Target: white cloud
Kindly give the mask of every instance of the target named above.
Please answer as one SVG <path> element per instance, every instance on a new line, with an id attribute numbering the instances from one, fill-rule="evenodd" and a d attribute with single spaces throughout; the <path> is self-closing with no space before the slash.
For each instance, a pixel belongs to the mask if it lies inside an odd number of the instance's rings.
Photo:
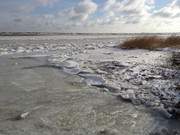
<path id="1" fill-rule="evenodd" d="M 180 0 L 175 0 L 173 1 L 171 2 L 173 3 L 170 3 L 166 6 L 158 10 L 157 10 L 154 12 L 154 16 L 165 18 L 167 18 L 178 17 L 178 16 L 180 12 Z"/>
<path id="2" fill-rule="evenodd" d="M 107 0 L 107 1 L 104 5 L 103 9 L 104 15 L 97 19 L 97 24 L 99 24 L 99 27 L 104 26 L 103 29 L 107 31 L 111 31 L 118 32 L 118 31 L 123 32 L 127 31 L 128 32 L 168 32 L 176 31 L 180 30 L 180 24 L 178 23 L 180 20 L 180 0 L 174 0 L 170 3 L 164 6 L 163 8 L 156 10 L 155 6 L 156 6 L 155 0 Z"/>
<path id="3" fill-rule="evenodd" d="M 36 14 L 32 13 L 37 7 L 42 6 L 50 6 L 59 0 L 31 0 L 35 3 L 27 3 L 16 6 L 16 11 L 13 7 L 8 9 L 7 13 L 2 12 L 0 15 L 2 19 L 0 21 L 0 30 L 5 30 L 7 29 L 15 31 L 50 31 L 73 32 L 171 32 L 180 30 L 180 24 L 177 22 L 180 22 L 180 0 L 173 0 L 169 3 L 163 7 L 159 9 L 155 8 L 155 0 L 108 0 L 104 3 L 99 5 L 92 0 L 79 0 L 77 4 L 71 6 L 63 10 L 61 9 L 55 13 L 54 12 L 45 14 L 44 13 Z M 4 9 L 0 8 L 0 12 L 2 9 L 4 12 Z M 95 13 L 100 13 L 100 15 Z M 13 12 L 11 11 L 13 8 Z M 92 15 L 97 14 L 94 16 Z M 0 6 L 1 7 L 5 6 Z"/>
<path id="4" fill-rule="evenodd" d="M 75 21 L 76 20 L 84 21 L 88 19 L 88 18 L 91 14 L 95 13 L 95 10 L 96 12 L 98 6 L 97 5 L 97 4 L 90 0 L 83 0 L 79 2 L 78 5 L 66 11 L 66 13 L 68 13 L 70 19 Z"/>
<path id="5" fill-rule="evenodd" d="M 154 1 L 155 0 L 120 0 L 122 1 L 114 0 L 107 0 L 107 2 L 105 3 L 103 11 L 105 11 L 105 16 L 107 17 L 105 18 L 110 17 L 108 18 L 114 20 L 114 17 L 122 18 L 121 19 L 121 21 L 125 23 L 128 22 L 132 22 L 134 23 L 140 21 L 143 17 L 148 16 L 149 16 L 150 12 L 149 12 L 152 7 L 153 7 Z M 111 14 L 113 17 L 108 16 Z"/>
<path id="6" fill-rule="evenodd" d="M 151 5 L 155 4 L 155 0 L 148 0 L 145 2 L 149 5 Z"/>
<path id="7" fill-rule="evenodd" d="M 91 0 L 81 0 L 78 4 L 73 7 L 60 12 L 59 11 L 58 18 L 63 18 L 62 21 L 63 24 L 61 25 L 67 25 L 65 26 L 73 27 L 82 25 L 86 25 L 87 23 L 87 21 L 90 17 L 92 15 L 95 13 L 98 7 L 98 5 Z"/>
<path id="8" fill-rule="evenodd" d="M 45 6 L 50 5 L 51 5 L 59 0 L 38 0 L 36 1 Z"/>
<path id="9" fill-rule="evenodd" d="M 98 7 L 98 5 L 91 0 L 80 0 L 79 3 L 78 3 L 72 7 L 64 10 L 58 13 L 54 14 L 46 14 L 33 16 L 29 15 L 24 16 L 24 15 L 19 16 L 14 18 L 12 21 L 13 21 L 13 25 L 11 25 L 16 27 L 14 27 L 8 28 L 14 31 L 16 30 L 14 29 L 18 29 L 21 31 L 26 31 L 30 30 L 30 31 L 34 30 L 39 31 L 65 31 L 65 32 L 77 30 L 77 31 L 80 30 L 80 31 L 87 26 L 90 27 L 88 26 L 92 25 L 90 18 L 90 16 L 94 14 L 96 11 Z"/>

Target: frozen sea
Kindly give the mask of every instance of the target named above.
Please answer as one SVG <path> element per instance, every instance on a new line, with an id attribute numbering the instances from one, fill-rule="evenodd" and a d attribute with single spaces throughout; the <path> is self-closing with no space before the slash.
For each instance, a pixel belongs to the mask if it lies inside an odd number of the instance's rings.
<path id="1" fill-rule="evenodd" d="M 123 50 L 116 47 L 126 39 L 137 35 L 62 35 L 58 36 L 1 36 L 0 39 L 0 135 L 81 135 L 174 135 L 180 135 L 179 109 L 180 99 L 180 72 L 179 67 L 173 66 L 172 60 L 175 54 L 179 54 L 180 50 L 167 48 L 158 50 Z"/>

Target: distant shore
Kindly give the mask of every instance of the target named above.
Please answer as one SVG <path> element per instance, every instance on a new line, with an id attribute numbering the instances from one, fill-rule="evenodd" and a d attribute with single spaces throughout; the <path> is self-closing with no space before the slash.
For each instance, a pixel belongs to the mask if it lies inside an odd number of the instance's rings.
<path id="1" fill-rule="evenodd" d="M 72 35 L 70 36 L 75 35 L 140 35 L 138 36 L 143 35 L 166 35 L 164 36 L 169 35 L 180 35 L 180 31 L 179 33 L 68 33 L 52 32 L 0 32 L 0 36 L 49 36 L 64 35 Z"/>

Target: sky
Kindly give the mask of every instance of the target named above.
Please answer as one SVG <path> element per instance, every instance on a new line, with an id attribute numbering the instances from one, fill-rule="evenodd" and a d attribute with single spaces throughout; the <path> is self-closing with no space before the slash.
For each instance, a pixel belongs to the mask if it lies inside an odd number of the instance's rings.
<path id="1" fill-rule="evenodd" d="M 65 32 L 96 33 L 123 33 L 160 32 L 180 32 L 180 0 L 0 0 L 0 32 Z"/>

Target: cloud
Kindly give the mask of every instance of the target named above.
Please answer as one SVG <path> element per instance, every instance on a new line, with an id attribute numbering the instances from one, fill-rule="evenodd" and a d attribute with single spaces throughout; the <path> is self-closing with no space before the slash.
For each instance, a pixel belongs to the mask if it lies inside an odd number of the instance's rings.
<path id="1" fill-rule="evenodd" d="M 80 0 L 79 3 L 76 4 L 71 7 L 69 7 L 56 13 L 39 14 L 33 15 L 31 13 L 27 14 L 19 14 L 16 16 L 10 16 L 12 17 L 11 21 L 8 21 L 8 24 L 10 24 L 9 31 L 55 31 L 64 31 L 66 32 L 74 30 L 78 31 L 86 26 L 89 26 L 90 17 L 97 11 L 98 5 L 94 2 L 91 0 Z M 0 30 L 3 29 L 1 26 Z"/>
<path id="2" fill-rule="evenodd" d="M 69 9 L 71 10 L 67 12 L 69 12 L 69 16 L 71 20 L 78 20 L 83 21 L 87 20 L 90 15 L 94 13 L 95 13 L 95 10 L 96 12 L 98 6 L 97 5 L 97 4 L 90 0 L 84 0 L 80 2 L 79 2 L 77 6 L 72 8 L 73 9 Z"/>
<path id="3" fill-rule="evenodd" d="M 107 1 L 104 5 L 103 9 L 104 13 L 104 17 L 103 16 L 102 19 L 104 18 L 104 19 L 106 23 L 107 21 L 105 20 L 109 20 L 108 23 L 115 23 L 114 18 L 116 18 L 116 20 L 124 23 L 130 23 L 134 24 L 139 22 L 145 17 L 149 16 L 150 14 L 150 12 L 154 5 L 154 0 L 120 0 L 122 1 L 114 0 L 107 0 Z M 117 19 L 118 18 L 120 19 Z"/>
<path id="4" fill-rule="evenodd" d="M 109 31 L 118 32 L 116 31 L 123 32 L 170 32 L 175 31 L 173 32 L 180 30 L 180 26 L 178 23 L 180 20 L 180 13 L 179 9 L 180 5 L 180 0 L 174 0 L 163 7 L 159 9 L 157 9 L 156 5 L 155 0 L 107 0 L 104 4 L 101 10 L 103 14 L 102 16 L 98 17 L 94 23 L 96 27 L 102 30 L 107 32 Z M 156 14 L 158 13 L 159 14 L 162 10 L 161 15 Z M 167 17 L 162 17 L 165 16 Z"/>
<path id="5" fill-rule="evenodd" d="M 51 5 L 57 2 L 59 0 L 38 0 L 36 1 L 45 6 L 50 5 Z"/>
<path id="6" fill-rule="evenodd" d="M 90 17 L 90 15 L 94 14 L 96 12 L 98 5 L 91 0 L 81 0 L 77 5 L 69 9 L 64 10 L 64 11 L 59 13 L 59 17 L 63 17 L 67 19 L 69 21 L 74 21 L 73 23 L 77 21 L 84 22 Z"/>
<path id="7" fill-rule="evenodd" d="M 155 0 L 148 0 L 145 2 L 149 5 L 154 5 L 155 4 Z"/>
<path id="8" fill-rule="evenodd" d="M 17 0 L 12 1 L 8 0 L 2 2 L 0 6 L 0 31 L 6 31 L 4 30 L 15 31 L 50 31 L 73 32 L 157 32 L 172 31 L 176 31 L 180 30 L 180 26 L 178 22 L 180 22 L 180 0 L 173 0 L 162 7 L 158 9 L 156 5 L 158 2 L 154 0 L 107 0 L 103 3 L 98 2 L 98 4 L 93 0 L 83 0 L 69 1 L 61 0 L 62 4 L 58 5 L 55 9 L 46 6 L 52 6 L 60 0 L 32 0 L 21 2 Z"/>
<path id="9" fill-rule="evenodd" d="M 130 13 L 136 13 L 140 14 L 144 12 L 145 12 L 145 11 L 147 7 L 147 5 L 151 4 L 150 3 L 150 1 L 152 5 L 152 0 L 124 0 L 120 1 L 114 0 L 107 0 L 106 4 L 105 2 L 104 10 L 107 11 L 112 11 L 117 13 L 121 13 L 125 12 Z"/>
<path id="10" fill-rule="evenodd" d="M 12 21 L 19 23 L 23 22 L 22 21 L 22 19 L 20 18 L 16 18 Z"/>
<path id="11" fill-rule="evenodd" d="M 158 10 L 154 11 L 154 14 L 153 15 L 157 17 L 168 18 L 179 17 L 180 9 L 180 0 L 175 0 L 173 1 L 164 7 Z"/>

